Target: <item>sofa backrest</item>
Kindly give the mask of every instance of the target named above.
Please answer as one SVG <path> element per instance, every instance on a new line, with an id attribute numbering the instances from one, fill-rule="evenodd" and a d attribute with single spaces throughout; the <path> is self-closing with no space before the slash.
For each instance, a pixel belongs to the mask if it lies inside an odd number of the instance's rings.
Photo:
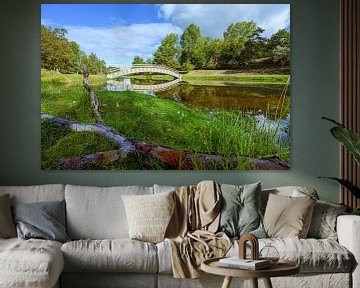
<path id="1" fill-rule="evenodd" d="M 71 239 L 105 239 L 128 238 L 128 227 L 125 209 L 122 198 L 123 195 L 136 195 L 153 194 L 153 187 L 135 186 L 100 187 L 71 185 L 66 185 L 65 190 L 66 209 L 67 221 L 67 233 Z"/>
<path id="2" fill-rule="evenodd" d="M 11 198 L 11 204 L 23 203 L 27 203 L 47 201 L 59 201 L 64 200 L 65 195 L 64 190 L 65 192 L 65 185 L 61 184 L 46 184 L 44 185 L 22 186 L 0 186 L 0 195 L 10 194 Z"/>

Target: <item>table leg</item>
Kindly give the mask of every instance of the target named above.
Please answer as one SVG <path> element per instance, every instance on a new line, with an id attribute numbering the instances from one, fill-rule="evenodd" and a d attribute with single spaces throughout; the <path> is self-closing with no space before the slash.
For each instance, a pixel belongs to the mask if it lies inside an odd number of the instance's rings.
<path id="1" fill-rule="evenodd" d="M 252 287 L 254 288 L 258 288 L 258 279 L 256 278 L 251 278 L 252 283 Z"/>
<path id="2" fill-rule="evenodd" d="M 267 278 L 263 278 L 265 286 L 265 288 L 273 288 L 270 278 L 266 277 Z"/>
<path id="3" fill-rule="evenodd" d="M 232 282 L 232 277 L 230 276 L 225 276 L 222 286 L 222 288 L 230 288 L 231 280 Z"/>

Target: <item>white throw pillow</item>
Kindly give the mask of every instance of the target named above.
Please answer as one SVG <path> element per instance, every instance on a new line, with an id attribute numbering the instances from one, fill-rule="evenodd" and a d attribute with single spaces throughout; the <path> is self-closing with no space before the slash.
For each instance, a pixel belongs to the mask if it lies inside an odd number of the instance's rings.
<path id="1" fill-rule="evenodd" d="M 129 229 L 129 238 L 154 243 L 161 242 L 164 238 L 167 227 L 174 211 L 175 203 L 173 196 L 174 191 L 152 195 L 126 195 L 122 196 L 126 212 Z"/>

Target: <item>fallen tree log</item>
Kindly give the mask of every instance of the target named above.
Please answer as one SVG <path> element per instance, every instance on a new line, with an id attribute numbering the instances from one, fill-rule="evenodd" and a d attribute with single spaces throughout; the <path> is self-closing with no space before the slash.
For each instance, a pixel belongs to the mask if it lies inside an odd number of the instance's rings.
<path id="1" fill-rule="evenodd" d="M 134 155 L 150 157 L 154 158 L 167 169 L 191 170 L 196 168 L 200 163 L 201 169 L 235 169 L 241 163 L 245 163 L 247 169 L 272 170 L 288 170 L 290 167 L 288 163 L 276 156 L 272 156 L 267 158 L 260 158 L 256 159 L 244 156 L 231 158 L 230 161 L 222 155 L 210 154 L 184 150 L 178 150 L 168 147 L 150 144 L 145 142 L 130 140 L 114 129 L 103 124 L 91 124 L 81 123 L 42 113 L 41 116 L 42 121 L 47 121 L 58 127 L 66 127 L 75 131 L 90 131 L 106 137 L 107 139 L 113 143 L 116 150 L 102 152 L 63 159 L 59 160 L 60 168 L 66 170 L 77 170 L 86 169 L 86 167 L 95 166 L 111 163 L 120 159 L 123 159 L 130 155 Z"/>
<path id="2" fill-rule="evenodd" d="M 93 132 L 106 137 L 110 141 L 113 143 L 115 148 L 119 150 L 125 154 L 131 153 L 135 148 L 133 144 L 129 141 L 121 134 L 114 129 L 103 124 L 89 124 L 72 121 L 63 118 L 50 115 L 49 114 L 41 113 L 41 120 L 50 122 L 54 125 L 60 127 L 66 127 L 72 130 L 80 132 L 88 131 Z"/>
<path id="3" fill-rule="evenodd" d="M 87 70 L 84 70 L 83 73 L 83 84 L 89 95 L 91 103 L 92 111 L 92 113 L 97 123 L 103 124 L 103 120 L 101 115 L 99 111 L 99 102 L 97 97 L 92 87 L 90 86 L 88 81 L 89 73 Z"/>

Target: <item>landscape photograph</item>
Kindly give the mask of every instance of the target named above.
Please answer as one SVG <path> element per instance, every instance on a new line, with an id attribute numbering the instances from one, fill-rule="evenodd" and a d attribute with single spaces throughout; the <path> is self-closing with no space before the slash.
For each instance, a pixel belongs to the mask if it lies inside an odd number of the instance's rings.
<path id="1" fill-rule="evenodd" d="M 41 4 L 41 170 L 289 170 L 291 165 L 290 48 L 290 4 Z"/>

